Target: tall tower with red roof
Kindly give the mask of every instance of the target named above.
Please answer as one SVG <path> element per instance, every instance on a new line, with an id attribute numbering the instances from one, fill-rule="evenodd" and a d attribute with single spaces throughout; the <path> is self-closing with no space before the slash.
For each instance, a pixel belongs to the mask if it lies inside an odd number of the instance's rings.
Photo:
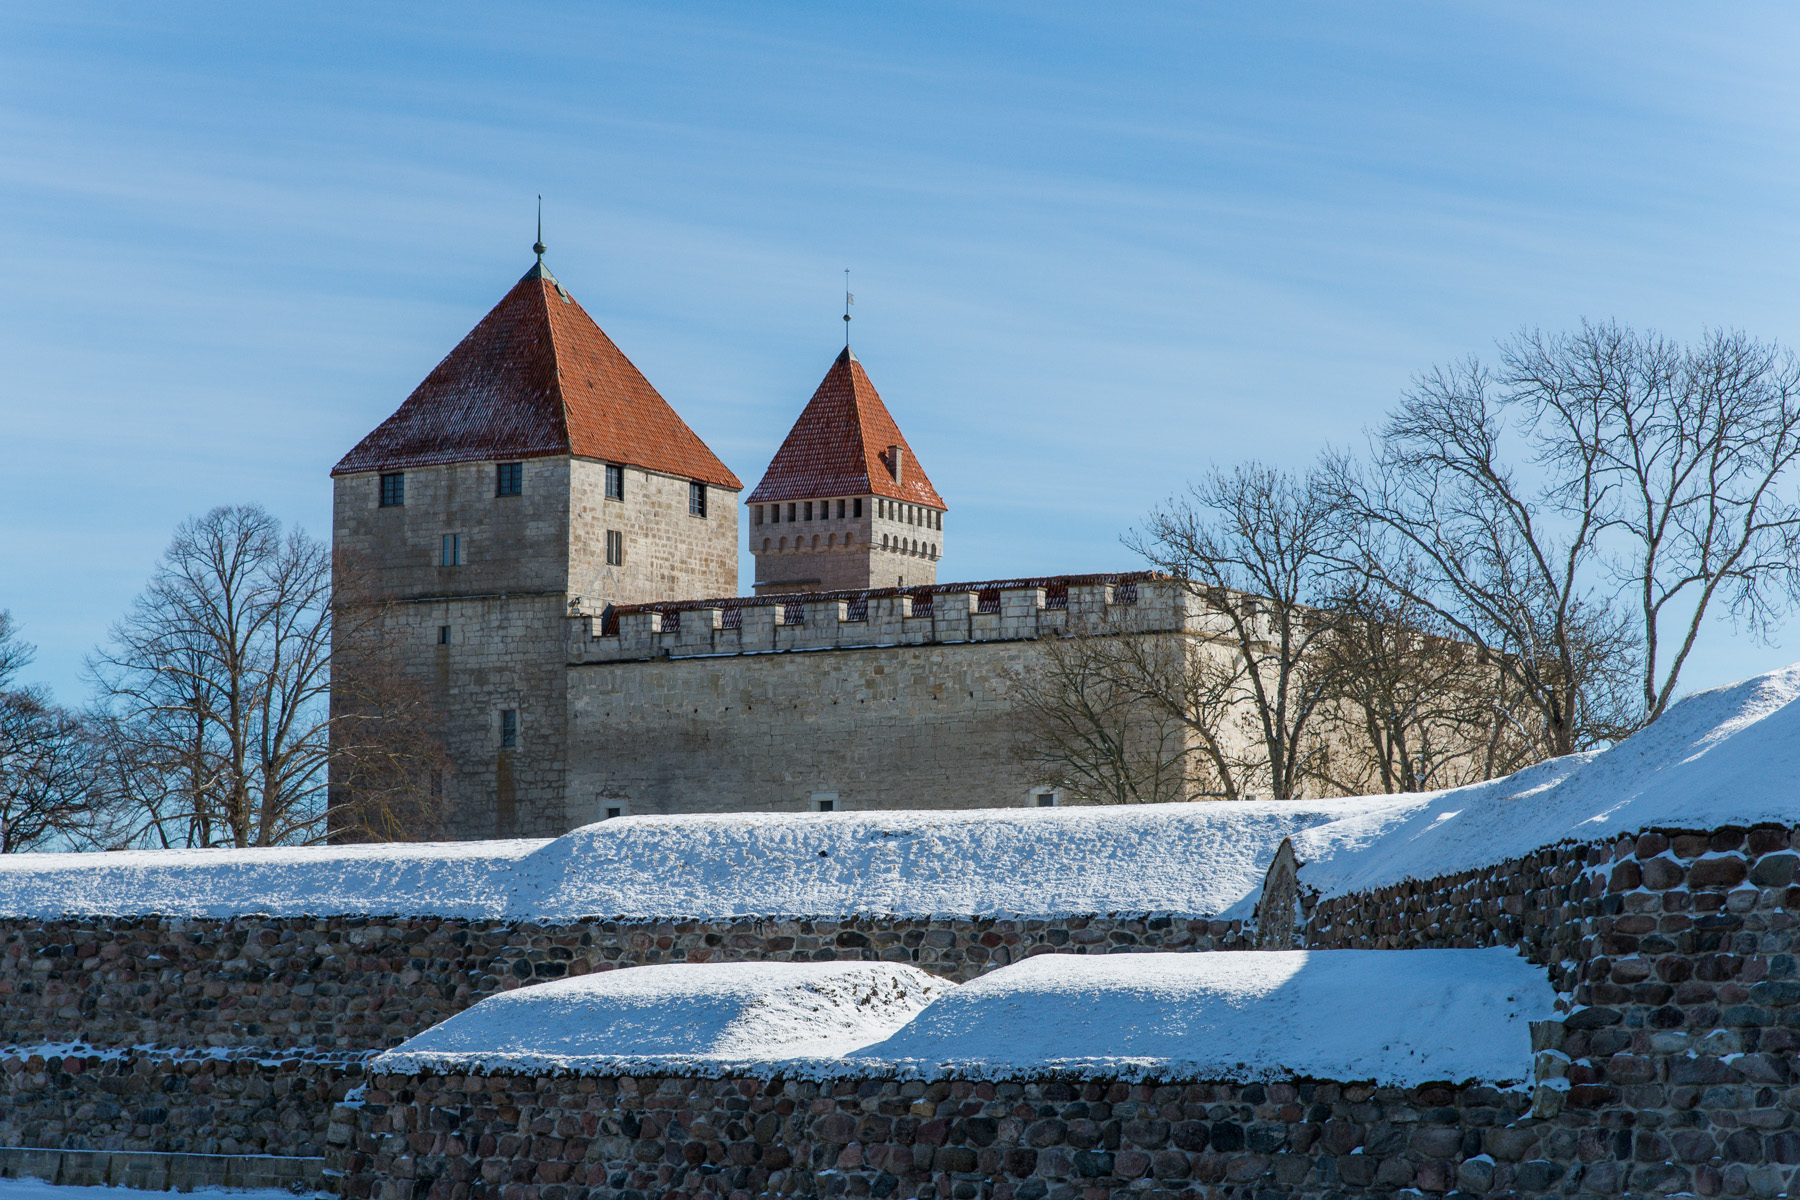
<path id="1" fill-rule="evenodd" d="M 557 834 L 592 815 L 568 810 L 565 796 L 567 617 L 572 612 L 602 613 L 609 605 L 730 595 L 737 591 L 739 481 L 545 267 L 540 241 L 537 262 L 388 418 L 334 467 L 334 540 L 341 583 L 383 602 L 387 630 L 404 668 L 426 685 L 443 716 L 443 741 L 456 770 L 446 784 L 451 834 L 464 837 Z"/>
<path id="2" fill-rule="evenodd" d="M 749 547 L 756 563 L 754 590 L 762 594 L 861 589 L 935 584 L 943 545 L 945 505 L 856 356 L 847 347 L 834 362 L 772 460 L 766 474 L 748 498 Z"/>

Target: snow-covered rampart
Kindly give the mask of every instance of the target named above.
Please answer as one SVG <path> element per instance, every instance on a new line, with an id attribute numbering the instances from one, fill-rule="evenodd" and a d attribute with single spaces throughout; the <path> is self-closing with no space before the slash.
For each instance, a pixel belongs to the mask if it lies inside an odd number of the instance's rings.
<path id="1" fill-rule="evenodd" d="M 632 817 L 585 827 L 553 840 L 280 849 L 0 855 L 0 916 L 53 918 L 61 915 L 284 916 L 357 914 L 564 922 L 590 916 L 623 920 L 975 916 L 1050 918 L 1099 913 L 1161 913 L 1181 917 L 1248 916 L 1264 871 L 1283 838 L 1293 838 L 1307 884 L 1329 896 L 1506 862 L 1540 847 L 1662 826 L 1690 828 L 1800 822 L 1800 667 L 1793 667 L 1685 699 L 1646 731 L 1604 752 L 1553 760 L 1501 780 L 1440 793 L 1313 801 L 1213 803 L 1059 809 Z"/>

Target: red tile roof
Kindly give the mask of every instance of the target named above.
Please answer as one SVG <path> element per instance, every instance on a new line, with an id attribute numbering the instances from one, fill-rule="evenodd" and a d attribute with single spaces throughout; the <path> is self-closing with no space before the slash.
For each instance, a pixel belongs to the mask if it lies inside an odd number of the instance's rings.
<path id="1" fill-rule="evenodd" d="M 646 468 L 731 489 L 741 489 L 741 482 L 682 420 L 639 371 L 540 263 L 507 294 L 425 379 L 406 401 L 335 466 L 332 475 L 470 461 L 572 455 Z"/>
<path id="2" fill-rule="evenodd" d="M 836 497 L 869 494 L 946 510 L 947 506 L 935 490 L 859 361 L 847 348 L 838 357 L 781 446 L 747 503 Z M 898 445 L 905 451 L 900 483 L 896 485 L 888 459 L 888 447 Z"/>

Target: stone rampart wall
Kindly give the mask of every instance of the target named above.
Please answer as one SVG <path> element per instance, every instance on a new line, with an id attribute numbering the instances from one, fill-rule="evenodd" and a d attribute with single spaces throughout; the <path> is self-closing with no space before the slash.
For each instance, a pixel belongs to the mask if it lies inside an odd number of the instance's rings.
<path id="1" fill-rule="evenodd" d="M 82 1150 L 316 1158 L 324 1153 L 330 1113 L 367 1079 L 361 1057 L 351 1061 L 255 1060 L 243 1057 L 179 1057 L 134 1050 L 121 1055 L 8 1055 L 0 1058 L 0 1146 Z"/>
<path id="2" fill-rule="evenodd" d="M 164 1050 L 223 1049 L 267 1054 L 371 1052 L 389 1048 L 497 991 L 592 971 L 662 962 L 879 960 L 905 962 L 958 982 L 1033 953 L 1229 949 L 1244 943 L 1239 923 L 1152 916 L 1112 916 L 1040 920 L 948 919 L 758 920 L 641 923 L 593 920 L 557 926 L 426 918 L 232 919 L 92 918 L 42 922 L 16 919 L 0 922 L 0 1046 L 30 1047 L 80 1041 L 95 1047 L 153 1046 Z"/>
<path id="3" fill-rule="evenodd" d="M 619 1200 L 677 1195 L 943 1197 L 1023 1200 L 1192 1195 L 1392 1197 L 1407 1190 L 1540 1194 L 1614 1150 L 1610 1137 L 1587 1135 L 1563 1122 L 1519 1122 L 1529 1103 L 1522 1092 L 1479 1087 L 1380 1088 L 1330 1083 L 1188 1084 L 1029 1081 L 812 1083 L 791 1081 L 469 1076 L 375 1076 L 361 1108 L 336 1111 L 326 1161 L 343 1172 L 342 1195 L 356 1200 L 482 1198 Z"/>

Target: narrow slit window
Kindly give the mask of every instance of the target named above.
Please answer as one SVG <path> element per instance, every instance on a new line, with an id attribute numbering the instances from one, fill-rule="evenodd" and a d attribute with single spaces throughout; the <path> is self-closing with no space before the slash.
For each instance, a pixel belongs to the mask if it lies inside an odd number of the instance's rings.
<path id="1" fill-rule="evenodd" d="M 502 748 L 513 748 L 517 746 L 518 738 L 518 710 L 501 710 L 500 735 Z"/>
<path id="2" fill-rule="evenodd" d="M 836 502 L 836 517 L 842 520 L 845 516 L 845 501 L 839 498 Z"/>
<path id="3" fill-rule="evenodd" d="M 606 534 L 606 564 L 612 566 L 619 566 L 623 564 L 623 536 L 621 531 L 608 530 Z"/>
<path id="4" fill-rule="evenodd" d="M 624 478 L 622 466 L 609 464 L 605 468 L 605 498 L 610 500 L 623 501 L 623 484 Z"/>
<path id="5" fill-rule="evenodd" d="M 522 495 L 523 463 L 501 463 L 496 465 L 496 497 L 509 497 Z"/>
<path id="6" fill-rule="evenodd" d="M 440 625 L 438 629 L 437 644 L 442 645 L 449 645 L 451 642 L 451 626 L 447 625 Z"/>
<path id="7" fill-rule="evenodd" d="M 804 520 L 809 522 L 814 519 L 814 505 L 812 501 L 804 502 L 803 510 Z"/>
<path id="8" fill-rule="evenodd" d="M 405 493 L 404 482 L 404 473 L 381 474 L 379 482 L 379 507 L 396 507 L 403 506 Z"/>
<path id="9" fill-rule="evenodd" d="M 861 518 L 863 514 L 863 499 L 859 497 L 854 499 L 853 504 L 853 517 L 857 518 Z"/>

